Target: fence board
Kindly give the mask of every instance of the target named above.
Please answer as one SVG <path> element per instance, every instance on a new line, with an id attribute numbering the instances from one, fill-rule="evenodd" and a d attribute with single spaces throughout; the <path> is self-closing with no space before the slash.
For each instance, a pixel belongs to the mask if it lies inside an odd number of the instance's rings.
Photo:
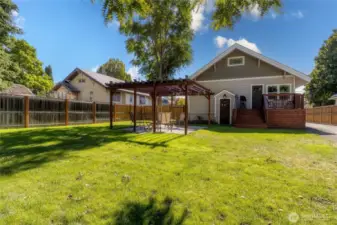
<path id="1" fill-rule="evenodd" d="M 28 112 L 26 113 L 29 123 L 27 127 L 60 125 L 77 124 L 90 124 L 96 122 L 109 122 L 109 103 L 89 102 L 70 100 L 65 100 L 36 97 L 29 97 Z M 25 107 L 23 96 L 0 95 L 0 127 L 24 127 L 25 123 L 25 115 L 24 111 Z M 133 105 L 129 105 L 113 104 L 113 117 L 115 121 L 130 121 L 130 113 L 134 110 Z M 137 120 L 152 120 L 152 106 L 137 106 L 136 111 L 136 116 Z M 184 109 L 182 106 L 158 106 L 157 112 L 172 112 L 172 119 L 177 120 Z"/>
<path id="2" fill-rule="evenodd" d="M 337 125 L 337 106 L 322 106 L 320 107 L 316 107 L 308 109 L 306 109 L 306 122 L 316 123 L 323 124 L 333 125 Z"/>

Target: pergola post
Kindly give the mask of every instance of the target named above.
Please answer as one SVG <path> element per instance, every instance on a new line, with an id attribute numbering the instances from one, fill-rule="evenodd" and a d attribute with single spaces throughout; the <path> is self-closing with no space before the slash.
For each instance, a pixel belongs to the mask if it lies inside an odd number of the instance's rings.
<path id="1" fill-rule="evenodd" d="M 209 92 L 207 96 L 208 102 L 208 126 L 210 126 L 211 122 L 211 103 L 210 99 L 211 101 L 211 96 Z"/>
<path id="2" fill-rule="evenodd" d="M 152 122 L 153 133 L 156 133 L 156 109 L 157 99 L 156 88 L 156 84 L 154 84 L 153 92 L 152 97 L 152 114 L 153 124 Z"/>
<path id="3" fill-rule="evenodd" d="M 113 96 L 114 92 L 113 89 L 110 89 L 110 99 L 109 103 L 110 101 L 109 111 L 110 127 L 111 130 L 113 127 Z"/>
<path id="4" fill-rule="evenodd" d="M 186 81 L 185 86 L 185 135 L 187 135 L 188 127 L 188 85 Z"/>
<path id="5" fill-rule="evenodd" d="M 137 107 L 136 109 L 137 105 L 137 90 L 138 89 L 134 88 L 134 98 L 133 96 L 134 100 L 134 108 L 133 112 L 134 110 L 133 117 L 134 123 L 133 127 L 133 131 L 136 132 L 136 115 Z"/>

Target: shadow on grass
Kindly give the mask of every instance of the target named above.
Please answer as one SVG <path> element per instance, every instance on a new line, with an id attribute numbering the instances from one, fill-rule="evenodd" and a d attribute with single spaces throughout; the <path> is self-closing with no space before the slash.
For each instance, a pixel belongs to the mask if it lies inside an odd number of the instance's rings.
<path id="1" fill-rule="evenodd" d="M 4 176 L 31 169 L 36 168 L 46 163 L 67 157 L 69 152 L 74 151 L 81 151 L 106 145 L 115 142 L 127 142 L 131 144 L 142 145 L 151 148 L 162 147 L 166 147 L 168 142 L 180 137 L 180 135 L 164 134 L 142 134 L 142 135 L 126 132 L 120 129 L 128 126 L 116 126 L 111 131 L 108 126 L 74 126 L 72 127 L 38 128 L 34 129 L 12 131 L 0 133 L 0 176 Z"/>
<path id="2" fill-rule="evenodd" d="M 173 201 L 172 199 L 167 197 L 163 202 L 159 202 L 153 198 L 149 199 L 148 203 L 128 202 L 123 205 L 121 210 L 117 211 L 114 215 L 113 220 L 115 220 L 108 224 L 123 225 L 141 225 L 145 224 L 152 225 L 182 225 L 186 219 L 189 213 L 186 208 L 180 217 L 176 218 L 172 211 Z"/>

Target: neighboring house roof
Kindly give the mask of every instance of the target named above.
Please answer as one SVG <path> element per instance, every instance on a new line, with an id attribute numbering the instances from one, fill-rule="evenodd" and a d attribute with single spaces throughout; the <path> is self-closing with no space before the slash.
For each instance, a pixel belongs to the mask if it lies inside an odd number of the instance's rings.
<path id="1" fill-rule="evenodd" d="M 333 95 L 328 99 L 333 100 L 337 100 L 337 93 Z"/>
<path id="2" fill-rule="evenodd" d="M 68 80 L 63 80 L 65 81 L 62 81 L 58 83 L 53 87 L 53 91 L 59 90 L 58 89 L 62 86 L 63 86 L 69 90 L 71 92 L 76 92 L 76 93 L 80 92 L 80 90 L 71 84 Z"/>
<path id="3" fill-rule="evenodd" d="M 77 68 L 71 72 L 63 81 L 63 82 L 66 81 L 71 80 L 76 77 L 78 73 L 82 73 L 102 86 L 106 88 L 108 88 L 106 84 L 111 82 L 116 83 L 124 83 L 125 81 L 109 76 L 102 74 Z M 148 96 L 150 95 L 145 93 L 139 92 L 136 94 Z M 118 90 L 131 93 L 133 93 L 133 91 L 132 91 L 121 89 Z"/>
<path id="4" fill-rule="evenodd" d="M 310 77 L 305 74 L 294 69 L 290 67 L 280 63 L 263 55 L 236 43 L 230 47 L 222 53 L 216 57 L 207 64 L 197 71 L 189 78 L 194 79 L 195 79 L 201 74 L 211 67 L 212 66 L 237 49 L 260 60 L 265 62 L 288 73 L 296 76 L 303 80 L 310 82 Z"/>
<path id="5" fill-rule="evenodd" d="M 13 84 L 12 86 L 2 91 L 1 93 L 12 95 L 29 96 L 35 96 L 31 90 L 25 86 L 20 84 Z"/>
<path id="6" fill-rule="evenodd" d="M 90 71 L 84 70 L 77 68 L 71 72 L 64 80 L 71 80 L 75 77 L 76 77 L 78 73 L 82 73 L 89 77 L 91 79 L 95 81 L 101 85 L 107 88 L 106 83 L 114 82 L 112 83 L 122 83 L 125 81 L 117 79 L 113 77 L 98 73 Z"/>

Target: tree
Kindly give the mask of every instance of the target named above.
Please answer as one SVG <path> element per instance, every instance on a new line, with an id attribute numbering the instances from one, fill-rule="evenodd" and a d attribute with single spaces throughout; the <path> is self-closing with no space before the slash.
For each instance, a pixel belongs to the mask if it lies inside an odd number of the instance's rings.
<path id="1" fill-rule="evenodd" d="M 46 74 L 51 78 L 49 79 L 53 80 L 53 74 L 52 67 L 53 66 L 49 65 L 45 67 L 44 70 L 45 74 Z"/>
<path id="2" fill-rule="evenodd" d="M 10 86 L 12 82 L 14 82 L 16 79 L 19 72 L 19 68 L 16 63 L 12 62 L 10 58 L 10 56 L 6 51 L 1 48 L 0 49 L 0 91 Z"/>
<path id="3" fill-rule="evenodd" d="M 277 12 L 282 5 L 282 0 L 190 0 L 190 2 L 194 8 L 199 7 L 203 4 L 209 1 L 209 2 L 213 3 L 214 10 L 212 14 L 212 28 L 216 30 L 223 28 L 233 28 L 234 24 L 240 19 L 244 12 L 254 7 L 259 8 L 260 16 L 264 16 L 272 7 Z M 151 15 L 153 8 L 152 6 L 153 2 L 152 0 L 103 0 L 103 15 L 106 23 L 110 23 L 113 19 L 117 19 L 122 26 L 132 23 L 134 16 L 137 15 L 141 17 L 147 17 Z M 92 0 L 90 1 L 94 2 L 97 0 Z"/>
<path id="4" fill-rule="evenodd" d="M 192 51 L 190 43 L 193 38 L 193 32 L 191 28 L 192 18 L 191 12 L 205 2 L 204 0 L 122 0 L 118 1 L 114 0 L 103 0 L 103 14 L 106 23 L 110 23 L 112 20 L 117 19 L 120 25 L 120 32 L 124 34 L 128 37 L 127 44 L 127 50 L 135 56 L 132 63 L 140 68 L 140 73 L 144 75 L 149 79 L 167 79 L 172 78 L 176 71 L 192 62 Z M 281 0 L 233 0 L 229 1 L 219 0 L 215 0 L 214 5 L 215 9 L 212 15 L 213 21 L 212 26 L 216 31 L 223 27 L 232 28 L 245 11 L 254 6 L 258 7 L 262 17 L 272 6 L 276 9 L 281 6 Z"/>
<path id="5" fill-rule="evenodd" d="M 337 93 L 337 30 L 334 30 L 332 35 L 324 43 L 320 50 L 318 55 L 315 59 L 315 67 L 311 74 L 311 79 L 310 83 L 306 87 L 306 95 L 311 104 L 318 105 L 325 105 L 330 103 L 329 99 L 333 94 Z"/>
<path id="6" fill-rule="evenodd" d="M 19 34 L 23 32 L 22 31 L 21 29 L 15 25 L 13 17 L 13 13 L 17 13 L 18 12 L 18 8 L 16 4 L 15 4 L 10 0 L 1 0 L 0 3 L 0 44 L 3 46 L 11 35 Z"/>
<path id="7" fill-rule="evenodd" d="M 179 106 L 184 106 L 185 104 L 185 99 L 183 98 L 178 98 L 176 101 L 176 105 Z"/>
<path id="8" fill-rule="evenodd" d="M 98 70 L 96 71 L 99 73 L 101 73 L 115 78 L 127 81 L 131 81 L 131 75 L 126 72 L 125 69 L 125 65 L 121 60 L 117 59 L 109 59 L 107 62 L 100 66 Z"/>
<path id="9" fill-rule="evenodd" d="M 10 50 L 11 61 L 18 65 L 19 69 L 15 83 L 22 84 L 26 86 L 31 89 L 33 93 L 41 95 L 46 93 L 52 88 L 53 84 L 52 80 L 44 71 L 42 66 L 42 62 L 37 58 L 36 49 L 30 45 L 24 40 L 16 39 L 11 37 L 12 43 Z"/>

